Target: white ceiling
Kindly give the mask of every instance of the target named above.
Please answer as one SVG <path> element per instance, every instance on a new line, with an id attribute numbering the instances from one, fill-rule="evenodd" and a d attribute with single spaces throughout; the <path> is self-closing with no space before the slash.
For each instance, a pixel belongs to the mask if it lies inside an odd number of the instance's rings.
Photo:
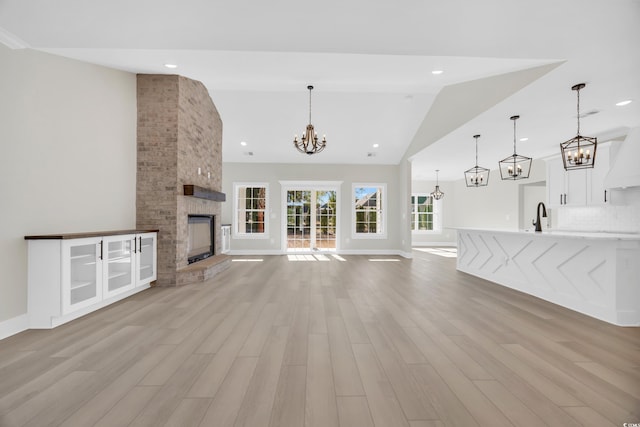
<path id="1" fill-rule="evenodd" d="M 223 119 L 223 161 L 257 162 L 397 164 L 411 146 L 414 179 L 434 179 L 434 169 L 440 169 L 440 180 L 458 179 L 474 162 L 473 134 L 481 133 L 479 165 L 495 169 L 498 160 L 512 153 L 513 126 L 508 117 L 519 113 L 518 136 L 530 138 L 518 145 L 519 153 L 537 158 L 558 152 L 558 143 L 575 135 L 575 93 L 569 89 L 575 83 L 588 82 L 581 94 L 581 112 L 600 111 L 582 120 L 582 134 L 604 137 L 623 133 L 626 128 L 640 126 L 640 0 L 541 0 L 533 3 L 504 0 L 473 1 L 397 0 L 328 0 L 313 3 L 302 0 L 255 1 L 155 0 L 133 1 L 33 0 L 0 0 L 0 41 L 13 47 L 27 47 L 137 73 L 177 73 L 205 83 Z M 327 134 L 327 149 L 316 157 L 299 154 L 292 146 L 293 133 L 301 134 L 308 120 L 308 84 L 314 84 L 312 120 L 319 134 Z M 614 103 L 628 98 L 636 101 L 625 107 L 616 107 Z M 509 75 L 521 76 L 519 85 L 509 84 Z M 165 62 L 178 64 L 177 70 L 167 70 Z M 443 112 L 460 120 L 441 120 Z M 465 91 L 443 90 L 461 84 Z M 445 70 L 439 77 L 431 74 L 433 69 Z M 546 65 L 543 73 L 530 71 Z"/>

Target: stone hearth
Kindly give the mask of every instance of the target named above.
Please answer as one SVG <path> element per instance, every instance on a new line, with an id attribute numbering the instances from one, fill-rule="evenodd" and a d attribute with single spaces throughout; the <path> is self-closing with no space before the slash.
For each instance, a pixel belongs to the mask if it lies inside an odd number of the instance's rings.
<path id="1" fill-rule="evenodd" d="M 214 104 L 202 83 L 178 75 L 137 75 L 138 128 L 137 133 L 137 202 L 136 206 L 137 228 L 159 228 L 158 243 L 158 286 L 175 286 L 205 280 L 228 267 L 230 259 L 225 255 L 221 255 L 220 202 L 185 196 L 182 189 L 185 184 L 192 184 L 215 191 L 221 191 L 222 181 L 222 122 Z M 188 265 L 187 254 L 187 218 L 189 214 L 203 214 L 216 215 L 214 248 L 216 254 L 209 259 Z"/>

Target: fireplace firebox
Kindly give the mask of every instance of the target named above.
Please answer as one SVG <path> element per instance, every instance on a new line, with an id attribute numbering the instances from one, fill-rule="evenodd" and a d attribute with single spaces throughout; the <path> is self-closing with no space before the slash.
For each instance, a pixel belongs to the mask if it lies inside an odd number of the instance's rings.
<path id="1" fill-rule="evenodd" d="M 188 215 L 188 264 L 203 260 L 214 255 L 215 215 Z"/>

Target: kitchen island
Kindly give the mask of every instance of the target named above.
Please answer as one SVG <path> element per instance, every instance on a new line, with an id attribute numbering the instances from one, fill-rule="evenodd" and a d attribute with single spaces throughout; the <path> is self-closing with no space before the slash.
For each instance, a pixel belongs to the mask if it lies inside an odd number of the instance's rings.
<path id="1" fill-rule="evenodd" d="M 640 326 L 640 235 L 629 233 L 605 233 L 562 231 L 548 231 L 538 232 L 528 231 L 457 228 L 458 242 L 457 270 L 464 272 L 537 297 L 613 324 L 623 326 Z"/>

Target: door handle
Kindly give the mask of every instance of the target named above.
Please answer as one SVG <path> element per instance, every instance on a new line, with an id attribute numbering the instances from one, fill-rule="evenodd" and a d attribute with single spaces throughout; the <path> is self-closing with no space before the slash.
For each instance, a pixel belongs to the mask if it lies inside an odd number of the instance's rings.
<path id="1" fill-rule="evenodd" d="M 604 202 L 607 203 L 607 190 L 604 190 Z"/>
<path id="2" fill-rule="evenodd" d="M 141 253 L 143 252 L 142 247 L 142 238 L 140 235 L 139 240 L 139 252 Z"/>
<path id="3" fill-rule="evenodd" d="M 133 249 L 134 254 L 137 253 L 137 240 L 134 236 L 133 242 L 134 240 L 134 251 Z"/>
<path id="4" fill-rule="evenodd" d="M 101 240 L 99 244 L 100 244 L 100 253 L 99 257 L 101 261 L 103 258 L 103 241 Z"/>

